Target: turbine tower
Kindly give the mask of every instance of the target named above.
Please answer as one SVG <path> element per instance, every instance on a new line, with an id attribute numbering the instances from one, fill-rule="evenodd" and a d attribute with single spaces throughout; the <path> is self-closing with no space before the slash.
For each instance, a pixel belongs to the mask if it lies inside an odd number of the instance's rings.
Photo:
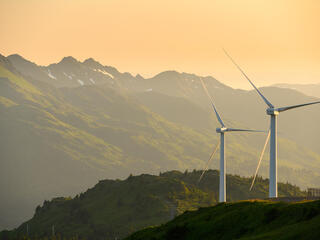
<path id="1" fill-rule="evenodd" d="M 219 123 L 220 123 L 221 127 L 217 128 L 216 127 L 216 132 L 220 134 L 220 171 L 219 192 L 219 202 L 226 202 L 226 162 L 225 133 L 230 132 L 263 132 L 265 131 L 261 131 L 245 129 L 227 128 L 221 118 L 215 106 L 212 98 L 207 89 L 207 88 L 202 79 L 200 79 L 202 85 L 204 89 L 211 102 L 212 107 Z M 210 160 L 213 159 L 214 154 L 217 150 L 218 146 L 217 146 L 212 153 L 207 163 L 207 166 L 200 177 L 199 180 L 200 181 L 208 167 Z"/>
<path id="2" fill-rule="evenodd" d="M 274 198 L 278 197 L 277 178 L 277 116 L 282 112 L 296 108 L 320 103 L 320 101 L 313 102 L 296 105 L 289 106 L 285 107 L 275 108 L 258 89 L 249 78 L 246 74 L 240 67 L 227 52 L 223 49 L 226 55 L 249 82 L 252 86 L 257 92 L 266 104 L 268 107 L 266 112 L 270 117 L 270 159 L 269 182 L 269 198 Z"/>

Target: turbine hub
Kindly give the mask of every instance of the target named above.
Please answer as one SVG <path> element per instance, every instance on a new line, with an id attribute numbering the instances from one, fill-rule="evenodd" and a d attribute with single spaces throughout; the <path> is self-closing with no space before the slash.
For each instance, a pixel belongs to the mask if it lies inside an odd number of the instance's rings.
<path id="1" fill-rule="evenodd" d="M 267 114 L 270 115 L 278 115 L 279 113 L 276 109 L 272 108 L 268 108 L 266 111 Z"/>
<path id="2" fill-rule="evenodd" d="M 227 131 L 227 128 L 225 127 L 221 127 L 223 128 L 216 128 L 216 132 L 219 133 L 223 133 Z"/>

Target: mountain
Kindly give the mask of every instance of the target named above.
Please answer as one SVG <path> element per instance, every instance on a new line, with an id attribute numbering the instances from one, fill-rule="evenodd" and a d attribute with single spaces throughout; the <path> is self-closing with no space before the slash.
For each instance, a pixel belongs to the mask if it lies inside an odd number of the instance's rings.
<path id="1" fill-rule="evenodd" d="M 15 74 L 0 66 L 1 80 L 0 84 L 1 104 L 1 148 L 1 182 L 0 186 L 6 197 L 1 199 L 1 224 L 16 224 L 30 214 L 31 206 L 46 198 L 50 198 L 56 195 L 72 195 L 84 190 L 97 181 L 106 177 L 115 178 L 138 172 L 157 171 L 166 168 L 180 168 L 184 169 L 194 161 L 201 163 L 201 159 L 206 157 L 206 152 L 210 150 L 208 144 L 204 144 L 201 151 L 195 149 L 199 142 L 209 141 L 210 137 L 197 133 L 190 129 L 176 126 L 137 103 L 133 98 L 127 96 L 104 85 L 98 88 L 87 86 L 77 89 L 65 88 L 60 90 L 37 80 L 27 80 L 21 76 Z M 190 149 L 186 153 L 183 148 Z M 183 162 L 179 157 L 184 156 Z"/>
<path id="2" fill-rule="evenodd" d="M 219 204 L 213 207 L 206 208 L 202 208 L 196 211 L 187 212 L 167 223 L 157 227 L 151 227 L 133 234 L 125 240 L 155 240 L 174 239 L 178 240 L 209 239 L 269 239 L 281 239 L 285 240 L 294 239 L 320 239 L 320 231 L 319 227 L 320 221 L 320 201 L 292 203 L 261 201 L 243 201 L 243 202 Z"/>
<path id="3" fill-rule="evenodd" d="M 81 62 L 71 57 L 66 57 L 58 63 L 47 66 L 40 66 L 25 59 L 18 55 L 12 55 L 8 57 L 0 56 L 0 150 L 1 154 L 0 169 L 0 190 L 5 197 L 0 198 L 0 229 L 14 227 L 32 216 L 33 207 L 48 199 L 58 196 L 73 196 L 85 190 L 101 179 L 110 178 L 123 178 L 131 174 L 149 173 L 153 174 L 169 170 L 202 169 L 218 139 L 215 129 L 218 125 L 207 98 L 203 92 L 199 80 L 203 78 L 207 83 L 209 90 L 214 96 L 217 106 L 224 120 L 229 126 L 262 129 L 268 128 L 268 120 L 264 113 L 265 105 L 253 91 L 234 90 L 211 77 L 203 77 L 192 74 L 167 71 L 147 79 L 127 73 L 122 73 L 110 66 L 104 66 L 92 58 Z M 318 105 L 308 108 L 282 114 L 279 120 L 279 180 L 296 184 L 304 188 L 311 186 L 317 187 L 320 181 L 320 156 L 318 143 L 320 114 Z M 266 137 L 264 134 L 230 134 L 227 138 L 227 172 L 251 177 L 255 169 L 258 157 Z M 288 89 L 272 88 L 261 89 L 272 101 L 282 104 L 310 101 L 316 99 Z M 259 174 L 268 177 L 268 163 L 266 155 Z M 218 169 L 217 155 L 209 167 Z"/>
<path id="4" fill-rule="evenodd" d="M 203 77 L 202 79 L 206 82 L 210 93 L 214 98 L 215 103 L 223 119 L 230 120 L 248 127 L 259 129 L 265 129 L 269 127 L 269 120 L 265 112 L 267 107 L 263 101 L 254 90 L 250 91 L 246 91 L 232 88 L 220 83 L 215 79 L 211 77 Z M 302 108 L 286 112 L 281 114 L 278 121 L 278 127 L 281 133 L 281 137 L 291 140 L 320 154 L 320 150 L 318 142 L 318 137 L 320 134 L 320 129 L 318 123 L 320 119 L 320 105 Z M 194 103 L 208 111 L 212 111 L 207 97 L 204 93 L 199 80 L 201 77 L 190 74 L 182 73 L 177 77 L 178 73 L 170 72 L 164 72 L 150 79 L 149 89 L 167 95 L 175 97 L 180 97 Z M 265 96 L 277 107 L 292 105 L 315 101 L 319 101 L 319 98 L 308 96 L 294 90 L 274 87 L 265 87 L 260 89 Z M 159 84 L 151 84 L 158 81 L 155 80 L 159 80 Z M 157 86 L 163 83 L 163 86 Z"/>
<path id="5" fill-rule="evenodd" d="M 50 66 L 39 66 L 34 63 L 30 62 L 17 54 L 8 56 L 8 59 L 20 73 L 29 78 L 43 82 L 48 83 L 56 87 L 76 87 L 85 85 L 106 84 L 110 85 L 114 84 L 113 75 L 104 70 L 104 68 L 100 65 L 92 67 L 88 67 L 87 65 L 91 66 L 94 61 L 93 59 L 89 59 L 84 62 L 85 64 L 81 63 L 71 56 L 63 58 L 59 63 L 48 65 Z"/>
<path id="6" fill-rule="evenodd" d="M 320 83 L 318 84 L 291 84 L 282 83 L 273 85 L 275 87 L 292 89 L 300 92 L 306 95 L 312 96 L 320 98 Z"/>
<path id="7" fill-rule="evenodd" d="M 14 238 L 24 237 L 27 227 L 30 239 L 37 237 L 44 238 L 50 236 L 53 224 L 57 236 L 69 238 L 77 236 L 81 239 L 108 239 L 123 238 L 136 231 L 149 226 L 162 224 L 187 211 L 196 210 L 200 207 L 210 206 L 217 203 L 218 194 L 219 172 L 211 169 L 199 184 L 198 180 L 202 171 L 185 172 L 173 171 L 162 173 L 158 176 L 144 174 L 137 176 L 130 175 L 126 180 L 103 180 L 85 192 L 73 198 L 67 197 L 54 198 L 50 201 L 45 201 L 42 206 L 38 206 L 33 217 L 10 233 L 4 231 L 0 237 Z M 228 201 L 234 201 L 253 198 L 267 198 L 268 180 L 259 178 L 253 191 L 248 191 L 251 179 L 228 174 L 227 181 Z M 303 196 L 306 194 L 297 187 L 287 184 L 279 183 L 279 195 L 284 196 Z"/>
<path id="8" fill-rule="evenodd" d="M 223 118 L 228 120 L 232 119 L 236 122 L 246 126 L 265 129 L 269 124 L 269 120 L 265 114 L 266 107 L 262 100 L 258 97 L 254 91 L 247 91 L 234 89 L 225 85 L 214 78 L 209 76 L 203 77 L 192 74 L 169 71 L 162 72 L 151 78 L 145 79 L 140 76 L 135 77 L 128 73 L 121 73 L 113 67 L 103 65 L 91 58 L 84 61 L 82 63 L 71 57 L 67 57 L 58 63 L 50 65 L 46 67 L 36 65 L 28 61 L 17 55 L 11 55 L 8 58 L 17 70 L 34 79 L 47 82 L 57 87 L 66 86 L 76 88 L 80 86 L 95 85 L 104 84 L 114 88 L 124 90 L 129 94 L 144 93 L 152 96 L 161 93 L 163 101 L 171 97 L 186 100 L 186 104 L 192 102 L 196 104 L 207 111 L 209 111 L 209 103 L 207 97 L 203 92 L 200 81 L 201 78 L 207 83 L 209 91 L 214 97 L 217 106 Z M 320 106 L 312 106 L 292 111 L 281 114 L 281 118 L 279 118 L 279 128 L 283 137 L 291 140 L 320 154 L 320 149 L 317 143 L 320 130 L 318 126 L 318 122 L 320 118 Z M 292 105 L 317 100 L 317 98 L 304 95 L 294 90 L 272 87 L 267 87 L 261 89 L 265 96 L 276 106 Z M 147 104 L 152 111 L 156 111 L 157 106 L 153 106 L 147 99 L 141 104 Z M 183 114 L 184 108 L 176 113 Z M 165 103 L 160 106 L 166 108 Z M 158 98 L 161 96 L 154 96 Z"/>

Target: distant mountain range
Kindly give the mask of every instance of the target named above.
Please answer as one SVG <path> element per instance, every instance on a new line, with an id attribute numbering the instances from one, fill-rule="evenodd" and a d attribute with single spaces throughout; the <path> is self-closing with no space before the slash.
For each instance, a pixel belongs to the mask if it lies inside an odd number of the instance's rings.
<path id="1" fill-rule="evenodd" d="M 316 84 L 289 84 L 283 83 L 281 84 L 276 84 L 272 86 L 276 87 L 285 88 L 296 90 L 305 94 L 305 95 L 314 96 L 320 98 L 320 83 Z"/>
<path id="2" fill-rule="evenodd" d="M 169 170 L 202 169 L 218 139 L 214 129 L 218 126 L 200 83 L 201 78 L 206 82 L 220 112 L 225 121 L 233 127 L 246 127 L 266 130 L 268 126 L 268 119 L 265 115 L 265 107 L 254 91 L 237 90 L 227 86 L 212 77 L 203 77 L 192 74 L 167 71 L 147 79 L 127 73 L 121 73 L 116 68 L 103 65 L 91 58 L 81 62 L 69 56 L 58 63 L 47 66 L 40 66 L 17 55 L 6 56 L 0 56 L 0 150 L 1 154 L 0 169 L 0 190 L 4 197 L 0 197 L 0 229 L 13 227 L 31 217 L 34 207 L 45 200 L 58 196 L 71 196 L 85 190 L 99 180 L 107 178 L 124 178 L 130 174 L 153 173 Z M 320 105 L 282 114 L 279 119 L 279 179 L 304 187 L 317 186 L 320 181 L 320 150 L 319 146 L 320 126 Z M 257 160 L 266 136 L 262 134 L 229 134 L 227 138 L 227 172 L 247 176 L 252 175 L 257 164 Z M 274 105 L 285 105 L 312 101 L 317 99 L 290 89 L 271 87 L 261 89 Z M 268 163 L 266 155 L 259 174 L 268 177 Z M 218 168 L 217 155 L 210 167 Z"/>
<path id="3" fill-rule="evenodd" d="M 202 171 L 183 172 L 175 171 L 163 172 L 158 176 L 146 174 L 135 176 L 130 176 L 124 180 L 102 180 L 87 191 L 78 195 L 74 198 L 66 197 L 55 198 L 40 205 L 36 209 L 33 217 L 11 232 L 0 232 L 0 240 L 21 239 L 27 235 L 31 239 L 51 237 L 52 231 L 52 226 L 54 226 L 57 238 L 68 239 L 78 236 L 78 239 L 121 239 L 138 230 L 151 226 L 162 224 L 187 211 L 196 210 L 200 207 L 205 207 L 217 204 L 219 179 L 219 172 L 215 170 L 209 170 L 200 183 L 198 181 Z M 238 176 L 227 175 L 227 188 L 228 201 L 236 201 L 257 198 L 266 198 L 268 194 L 268 180 L 259 177 L 253 191 L 248 191 L 252 178 L 242 178 Z M 287 184 L 279 183 L 279 196 L 305 196 L 307 192 L 302 192 L 298 187 Z"/>

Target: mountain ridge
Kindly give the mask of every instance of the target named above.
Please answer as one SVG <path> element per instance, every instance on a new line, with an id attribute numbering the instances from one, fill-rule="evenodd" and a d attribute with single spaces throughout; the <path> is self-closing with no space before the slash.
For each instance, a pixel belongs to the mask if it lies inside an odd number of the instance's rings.
<path id="1" fill-rule="evenodd" d="M 320 98 L 320 83 L 308 84 L 292 84 L 284 83 L 280 83 L 278 84 L 274 84 L 273 86 L 282 88 L 286 88 L 293 89 L 300 92 L 304 93 L 304 94 Z"/>

